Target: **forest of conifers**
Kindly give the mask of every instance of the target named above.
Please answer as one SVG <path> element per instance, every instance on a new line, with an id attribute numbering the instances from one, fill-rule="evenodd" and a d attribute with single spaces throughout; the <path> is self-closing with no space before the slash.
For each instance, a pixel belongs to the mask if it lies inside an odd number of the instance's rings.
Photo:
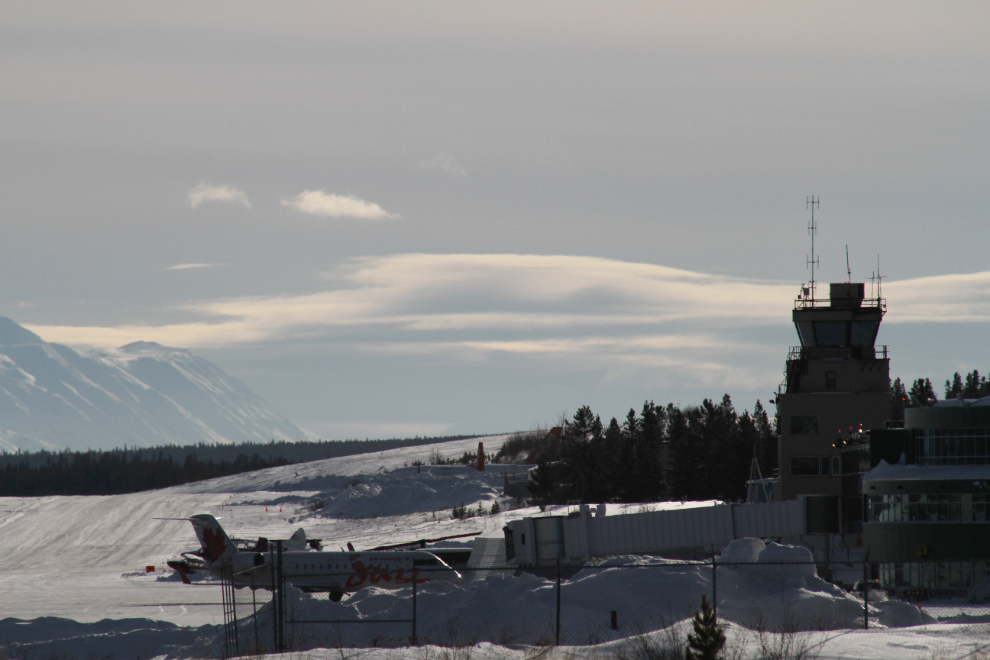
<path id="1" fill-rule="evenodd" d="M 739 501 L 745 497 L 745 482 L 749 477 L 752 459 L 756 457 L 763 474 L 769 477 L 776 465 L 777 457 L 775 428 L 759 400 L 751 412 L 737 413 L 728 394 L 718 403 L 705 399 L 700 406 L 678 407 L 673 404 L 658 406 L 651 401 L 645 402 L 639 414 L 632 408 L 622 423 L 613 417 L 607 425 L 585 405 L 564 423 L 559 445 L 546 442 L 530 481 L 530 490 L 538 504 L 560 503 L 576 500 L 584 502 L 647 502 L 670 499 Z"/>
<path id="2" fill-rule="evenodd" d="M 446 437 L 378 440 L 248 443 L 225 445 L 170 446 L 138 449 L 119 449 L 107 451 L 7 453 L 0 455 L 0 496 L 81 495 L 103 495 L 128 493 L 160 488 L 292 463 L 382 451 L 399 447 L 415 446 L 470 438 L 475 436 L 452 436 Z"/>

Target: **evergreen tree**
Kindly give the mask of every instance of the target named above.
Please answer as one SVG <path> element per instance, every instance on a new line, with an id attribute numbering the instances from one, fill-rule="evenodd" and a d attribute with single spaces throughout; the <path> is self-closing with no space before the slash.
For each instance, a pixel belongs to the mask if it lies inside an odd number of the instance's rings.
<path id="1" fill-rule="evenodd" d="M 778 442 L 777 431 L 760 401 L 758 399 L 754 407 L 753 416 L 757 434 L 757 456 L 761 469 L 762 474 L 766 477 L 770 477 L 778 466 Z"/>
<path id="2" fill-rule="evenodd" d="M 492 505 L 489 514 L 492 516 L 494 516 L 501 513 L 501 508 L 498 500 L 495 500 Z"/>
<path id="3" fill-rule="evenodd" d="M 899 421 L 903 421 L 904 417 L 904 408 L 908 400 L 908 396 L 904 386 L 899 376 L 893 382 L 890 387 L 891 402 L 890 409 L 890 416 L 892 420 Z"/>
<path id="4" fill-rule="evenodd" d="M 554 479 L 553 469 L 548 461 L 544 459 L 540 461 L 535 469 L 531 471 L 528 483 L 528 489 L 532 495 L 533 502 L 544 509 L 546 505 L 553 502 L 556 490 L 556 485 Z"/>
<path id="5" fill-rule="evenodd" d="M 910 407 L 929 407 L 933 405 L 937 399 L 930 379 L 917 378 L 913 383 L 909 393 Z M 947 382 L 947 392 L 948 390 L 948 380 Z M 956 377 L 960 376 L 957 372 Z"/>
<path id="6" fill-rule="evenodd" d="M 972 372 L 967 374 L 965 378 L 965 382 L 963 392 L 963 397 L 969 399 L 981 398 L 988 387 L 986 378 L 980 376 L 979 371 L 974 369 Z"/>
<path id="7" fill-rule="evenodd" d="M 957 398 L 962 395 L 964 387 L 962 379 L 959 372 L 956 372 L 951 381 L 947 380 L 945 384 L 945 400 Z"/>
<path id="8" fill-rule="evenodd" d="M 694 632 L 687 635 L 688 646 L 685 650 L 685 660 L 725 660 L 720 653 L 726 642 L 724 627 L 718 624 L 714 612 L 707 602 L 706 595 L 702 594 L 701 599 L 701 610 L 695 614 L 692 623 Z"/>

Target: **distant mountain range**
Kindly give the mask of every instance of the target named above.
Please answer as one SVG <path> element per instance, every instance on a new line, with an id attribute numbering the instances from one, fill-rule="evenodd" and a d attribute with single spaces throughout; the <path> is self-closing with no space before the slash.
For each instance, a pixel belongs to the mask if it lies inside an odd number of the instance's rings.
<path id="1" fill-rule="evenodd" d="M 0 450 L 109 449 L 125 445 L 138 447 L 171 444 L 266 442 L 272 439 L 297 441 L 317 439 L 274 411 L 268 404 L 214 364 L 184 350 L 147 342 L 136 342 L 112 351 L 92 351 L 82 354 L 62 345 L 49 343 L 7 317 L 0 317 Z"/>

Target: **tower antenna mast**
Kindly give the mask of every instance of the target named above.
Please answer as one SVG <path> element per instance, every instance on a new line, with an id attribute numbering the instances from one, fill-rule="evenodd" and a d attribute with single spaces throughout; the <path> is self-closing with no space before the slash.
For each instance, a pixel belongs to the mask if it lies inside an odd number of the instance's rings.
<path id="1" fill-rule="evenodd" d="M 815 236 L 817 232 L 817 225 L 814 218 L 814 211 L 816 207 L 820 208 L 819 197 L 812 195 L 806 198 L 806 208 L 811 208 L 811 220 L 808 226 L 808 232 L 811 237 L 811 258 L 806 260 L 806 267 L 810 265 L 811 271 L 811 277 L 810 284 L 811 286 L 812 300 L 815 299 L 816 284 L 815 279 L 815 268 L 820 266 L 819 260 L 815 254 Z"/>
<path id="2" fill-rule="evenodd" d="M 849 259 L 848 244 L 846 244 L 845 249 L 846 253 L 847 271 L 847 283 L 851 282 L 851 272 Z"/>

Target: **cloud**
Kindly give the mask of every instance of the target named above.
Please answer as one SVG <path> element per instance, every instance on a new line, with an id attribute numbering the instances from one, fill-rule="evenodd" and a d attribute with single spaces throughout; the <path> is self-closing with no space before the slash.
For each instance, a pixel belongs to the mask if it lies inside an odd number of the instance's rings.
<path id="1" fill-rule="evenodd" d="M 952 274 L 888 282 L 883 285 L 883 295 L 890 303 L 886 321 L 896 323 L 990 322 L 990 272 L 978 272 L 969 274 Z"/>
<path id="2" fill-rule="evenodd" d="M 451 154 L 447 153 L 439 153 L 430 159 L 419 162 L 416 166 L 422 169 L 434 171 L 440 171 L 452 177 L 464 177 L 467 173 Z"/>
<path id="3" fill-rule="evenodd" d="M 187 194 L 191 206 L 194 210 L 204 203 L 208 202 L 237 203 L 241 204 L 247 208 L 251 208 L 251 204 L 244 192 L 234 187 L 225 185 L 215 185 L 204 182 L 202 182 Z"/>
<path id="4" fill-rule="evenodd" d="M 356 258 L 325 274 L 326 290 L 299 295 L 259 296 L 193 301 L 180 306 L 175 312 L 196 321 L 163 326 L 124 326 L 109 328 L 29 326 L 48 341 L 91 346 L 122 345 L 140 339 L 189 348 L 241 345 L 298 343 L 331 345 L 347 353 L 375 353 L 427 360 L 432 364 L 464 364 L 498 360 L 541 361 L 561 369 L 596 368 L 612 379 L 638 371 L 654 377 L 750 387 L 778 379 L 787 343 L 796 343 L 790 316 L 797 284 L 712 275 L 655 265 L 591 257 L 504 254 L 401 254 Z M 887 282 L 883 289 L 891 308 L 886 323 L 983 322 L 990 320 L 990 272 Z"/>
<path id="5" fill-rule="evenodd" d="M 379 329 L 395 337 L 425 339 L 439 333 L 459 333 L 464 346 L 483 347 L 470 342 L 500 342 L 506 338 L 500 333 L 515 333 L 544 341 L 549 335 L 569 337 L 649 328 L 654 335 L 659 325 L 705 323 L 711 326 L 787 325 L 794 285 L 717 276 L 654 265 L 588 257 L 499 254 L 403 254 L 380 257 L 359 257 L 326 274 L 327 290 L 299 295 L 258 296 L 188 302 L 180 307 L 183 314 L 193 313 L 203 319 L 199 322 L 157 327 L 140 326 L 99 329 L 46 327 L 41 333 L 69 343 L 87 343 L 99 332 L 129 340 L 146 339 L 181 346 L 221 345 L 318 337 L 331 333 Z"/>
<path id="6" fill-rule="evenodd" d="M 224 266 L 226 264 L 220 263 L 181 263 L 165 267 L 164 270 L 168 271 L 171 270 L 185 270 L 190 269 L 211 268 Z"/>
<path id="7" fill-rule="evenodd" d="M 312 191 L 306 190 L 289 200 L 283 200 L 282 204 L 307 214 L 324 217 L 346 217 L 369 220 L 396 219 L 402 216 L 388 212 L 376 203 L 365 201 L 355 197 L 346 195 L 328 194 L 321 190 Z"/>

